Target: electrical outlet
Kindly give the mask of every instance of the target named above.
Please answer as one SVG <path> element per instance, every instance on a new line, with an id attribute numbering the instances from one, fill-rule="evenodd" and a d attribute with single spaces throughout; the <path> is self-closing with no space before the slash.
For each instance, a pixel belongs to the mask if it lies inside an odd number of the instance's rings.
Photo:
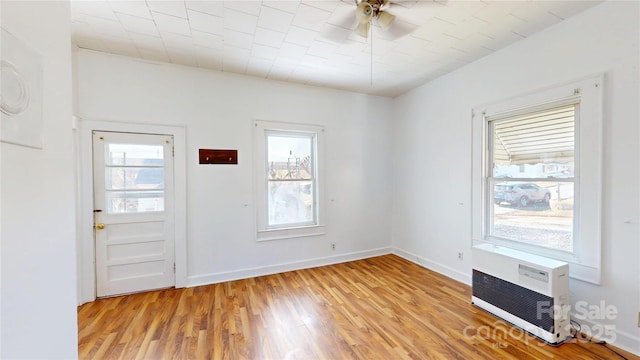
<path id="1" fill-rule="evenodd" d="M 459 252 L 458 254 L 458 258 L 459 260 L 463 260 L 463 252 Z"/>
<path id="2" fill-rule="evenodd" d="M 331 249 L 334 250 L 336 249 L 336 244 L 334 243 L 331 244 Z"/>

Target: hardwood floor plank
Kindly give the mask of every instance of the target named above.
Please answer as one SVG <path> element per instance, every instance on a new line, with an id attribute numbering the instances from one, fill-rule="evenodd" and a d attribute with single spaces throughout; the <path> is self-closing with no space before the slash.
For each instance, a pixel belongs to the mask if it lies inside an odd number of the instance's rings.
<path id="1" fill-rule="evenodd" d="M 439 359 L 617 359 L 616 355 L 602 345 L 580 342 L 568 343 L 554 348 L 470 304 L 471 288 L 392 254 L 352 262 L 185 289 L 171 289 L 98 300 L 78 308 L 79 339 L 78 350 L 80 359 Z M 630 359 L 640 359 L 621 350 Z"/>

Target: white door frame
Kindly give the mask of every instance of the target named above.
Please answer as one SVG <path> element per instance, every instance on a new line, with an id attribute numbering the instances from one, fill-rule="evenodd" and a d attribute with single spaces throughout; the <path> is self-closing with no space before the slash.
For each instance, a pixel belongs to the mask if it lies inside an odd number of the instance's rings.
<path id="1" fill-rule="evenodd" d="M 174 126 L 128 123 L 97 120 L 87 120 L 77 118 L 78 136 L 76 140 L 78 145 L 77 149 L 78 173 L 78 247 L 78 298 L 79 304 L 94 301 L 96 297 L 96 290 L 95 257 L 93 202 L 93 176 L 92 135 L 93 131 L 104 131 L 167 135 L 172 135 L 174 139 L 174 175 L 175 197 L 174 219 L 175 239 L 175 288 L 187 287 L 187 250 L 186 227 L 186 140 L 184 127 Z"/>

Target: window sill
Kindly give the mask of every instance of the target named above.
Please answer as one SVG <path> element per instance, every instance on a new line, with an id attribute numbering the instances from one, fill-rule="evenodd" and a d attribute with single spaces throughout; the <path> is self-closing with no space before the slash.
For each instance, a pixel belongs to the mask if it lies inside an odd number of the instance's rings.
<path id="1" fill-rule="evenodd" d="M 556 251 L 552 249 L 546 249 L 539 247 L 532 247 L 525 244 L 519 244 L 515 242 L 498 241 L 492 240 L 473 240 L 473 246 L 477 246 L 483 244 L 488 244 L 516 250 L 531 254 L 569 263 L 569 274 L 570 278 L 597 285 L 601 285 L 601 275 L 600 268 L 596 266 L 592 266 L 581 262 L 579 257 L 574 254 L 560 251 Z"/>
<path id="2" fill-rule="evenodd" d="M 256 241 L 266 241 L 286 239 L 306 237 L 315 236 L 321 236 L 326 234 L 324 225 L 314 225 L 308 226 L 282 229 L 262 230 L 258 230 L 256 234 Z"/>

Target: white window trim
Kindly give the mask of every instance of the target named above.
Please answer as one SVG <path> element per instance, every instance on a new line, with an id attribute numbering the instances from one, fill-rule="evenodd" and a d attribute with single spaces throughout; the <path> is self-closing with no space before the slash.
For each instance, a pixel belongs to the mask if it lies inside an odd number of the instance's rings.
<path id="1" fill-rule="evenodd" d="M 254 134 L 254 168 L 255 174 L 254 178 L 255 184 L 254 189 L 256 209 L 255 216 L 255 225 L 256 241 L 264 241 L 325 235 L 324 212 L 325 205 L 324 196 L 324 129 L 321 125 L 302 124 L 261 120 L 253 120 Z M 265 132 L 294 132 L 315 134 L 315 171 L 316 193 L 315 199 L 316 223 L 311 225 L 270 228 L 267 223 L 268 211 L 268 201 L 265 184 L 265 180 L 267 176 L 267 170 L 265 163 L 267 146 Z"/>
<path id="2" fill-rule="evenodd" d="M 519 250 L 568 262 L 570 266 L 570 277 L 592 283 L 601 284 L 601 215 L 602 193 L 602 160 L 603 96 L 604 74 L 595 76 L 565 84 L 544 89 L 490 104 L 479 106 L 473 109 L 472 118 L 472 245 L 487 243 L 514 248 Z M 485 180 L 489 170 L 486 166 L 487 146 L 487 125 L 486 116 L 495 116 L 516 110 L 551 103 L 560 99 L 566 99 L 580 95 L 579 119 L 576 125 L 576 172 L 575 179 L 577 199 L 574 211 L 578 226 L 574 230 L 574 254 L 511 241 L 505 242 L 488 239 L 485 233 L 486 213 L 487 192 Z"/>

